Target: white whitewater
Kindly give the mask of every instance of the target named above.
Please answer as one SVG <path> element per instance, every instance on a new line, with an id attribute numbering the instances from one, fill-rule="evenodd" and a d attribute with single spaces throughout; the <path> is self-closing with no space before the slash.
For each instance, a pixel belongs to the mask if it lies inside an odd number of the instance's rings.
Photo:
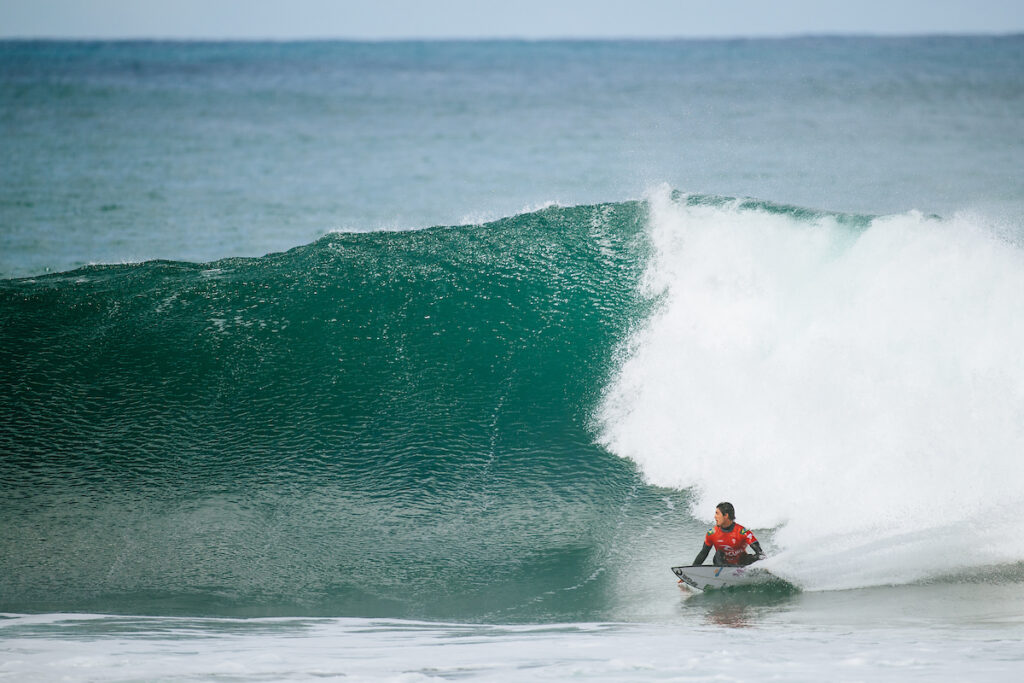
<path id="1" fill-rule="evenodd" d="M 813 590 L 911 582 L 935 573 L 1024 560 L 1024 538 L 1012 520 L 1024 497 L 1024 251 L 981 219 L 962 217 L 943 219 L 913 213 L 875 218 L 864 228 L 853 228 L 832 216 L 804 217 L 794 212 L 727 206 L 689 206 L 662 188 L 650 194 L 650 236 L 654 250 L 643 285 L 647 296 L 657 298 L 656 313 L 632 333 L 599 414 L 603 442 L 612 452 L 635 461 L 651 484 L 694 490 L 693 514 L 705 519 L 721 499 L 735 503 L 739 521 L 755 528 L 772 528 L 770 569 Z"/>

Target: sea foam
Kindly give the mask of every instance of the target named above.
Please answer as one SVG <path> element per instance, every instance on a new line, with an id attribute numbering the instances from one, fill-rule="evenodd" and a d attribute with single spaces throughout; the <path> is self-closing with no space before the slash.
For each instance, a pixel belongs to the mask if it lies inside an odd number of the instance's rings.
<path id="1" fill-rule="evenodd" d="M 692 513 L 706 519 L 721 499 L 735 503 L 740 521 L 756 528 L 771 528 L 769 566 L 808 588 L 829 589 L 912 581 L 954 570 L 1024 560 L 1024 536 L 1016 532 L 1009 514 L 1024 502 L 1024 304 L 1024 252 L 976 219 L 931 217 L 914 212 L 859 220 L 741 202 L 710 203 L 675 197 L 664 187 L 649 194 L 652 253 L 641 287 L 657 303 L 651 318 L 634 330 L 623 347 L 620 367 L 598 412 L 602 443 L 616 454 L 635 461 L 650 484 L 694 490 Z"/>

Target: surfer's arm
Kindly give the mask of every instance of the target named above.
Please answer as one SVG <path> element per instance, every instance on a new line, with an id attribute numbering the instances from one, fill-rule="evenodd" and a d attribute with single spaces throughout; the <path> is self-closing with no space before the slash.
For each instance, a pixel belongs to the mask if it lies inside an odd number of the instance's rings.
<path id="1" fill-rule="evenodd" d="M 712 547 L 712 546 L 705 544 L 694 560 L 693 565 L 696 566 L 702 565 L 706 559 Z"/>
<path id="2" fill-rule="evenodd" d="M 763 559 L 765 556 L 758 541 L 755 541 L 750 544 L 750 547 L 754 552 L 758 559 Z"/>

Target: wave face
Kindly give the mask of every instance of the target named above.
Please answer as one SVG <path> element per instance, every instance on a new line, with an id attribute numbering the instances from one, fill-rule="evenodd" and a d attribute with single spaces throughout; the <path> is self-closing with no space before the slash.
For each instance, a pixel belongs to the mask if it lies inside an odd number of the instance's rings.
<path id="1" fill-rule="evenodd" d="M 765 540 L 775 569 L 810 590 L 913 581 L 938 572 L 959 572 L 957 582 L 1024 559 L 1024 542 L 998 524 L 1000 512 L 1024 501 L 1024 367 L 1022 363 L 1024 266 L 1019 246 L 968 218 L 852 216 L 658 190 L 643 202 L 545 209 L 488 224 L 403 232 L 335 234 L 286 253 L 199 265 L 169 262 L 90 267 L 59 275 L 0 283 L 0 611 L 69 611 L 251 615 L 308 614 L 500 621 L 644 618 L 666 610 L 667 566 L 692 559 L 714 503 L 728 498 Z"/>
<path id="2" fill-rule="evenodd" d="M 0 346 L 0 475 L 4 524 L 0 530 L 0 602 L 6 610 L 40 609 L 210 613 L 287 613 L 471 618 L 495 612 L 512 619 L 547 592 L 562 591 L 605 571 L 601 555 L 622 527 L 621 509 L 638 501 L 636 468 L 596 446 L 589 419 L 614 368 L 614 348 L 643 304 L 637 286 L 647 248 L 645 204 L 633 202 L 574 208 L 549 208 L 486 225 L 399 232 L 335 234 L 287 253 L 199 265 L 165 262 L 83 268 L 66 274 L 0 283 L 3 334 Z M 594 600 L 569 594 L 538 607 L 572 614 Z"/>
<path id="3" fill-rule="evenodd" d="M 642 281 L 647 296 L 658 303 L 656 312 L 627 340 L 622 365 L 601 406 L 602 442 L 613 452 L 636 461 L 651 484 L 694 489 L 693 514 L 706 517 L 720 500 L 734 500 L 741 522 L 776 528 L 774 569 L 808 588 L 843 588 L 913 581 L 933 575 L 1024 560 L 1024 538 L 1005 526 L 1003 515 L 1024 503 L 1024 306 L 1024 260 L 1018 232 L 964 216 L 942 219 L 915 214 L 879 217 L 820 214 L 749 202 L 681 201 L 664 190 L 652 196 L 650 227 L 653 254 Z"/>

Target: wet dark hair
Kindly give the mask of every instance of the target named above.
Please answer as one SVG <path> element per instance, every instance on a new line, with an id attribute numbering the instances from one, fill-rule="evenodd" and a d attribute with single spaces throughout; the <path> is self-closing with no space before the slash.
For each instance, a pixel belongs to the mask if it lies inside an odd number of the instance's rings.
<path id="1" fill-rule="evenodd" d="M 735 510 L 733 505 L 729 502 L 720 502 L 716 507 L 723 514 L 728 516 L 730 520 L 735 521 Z"/>

